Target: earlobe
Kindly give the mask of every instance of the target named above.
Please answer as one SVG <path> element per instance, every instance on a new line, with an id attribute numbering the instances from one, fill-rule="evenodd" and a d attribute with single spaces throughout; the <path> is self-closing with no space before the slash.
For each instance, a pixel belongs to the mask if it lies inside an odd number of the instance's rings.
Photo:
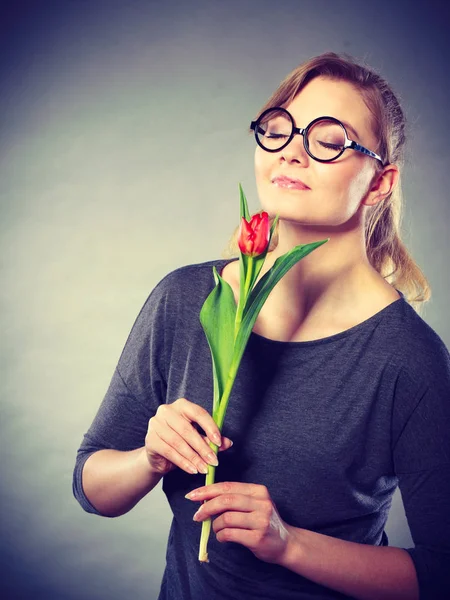
<path id="1" fill-rule="evenodd" d="M 375 177 L 369 190 L 362 202 L 364 205 L 373 206 L 384 199 L 391 194 L 393 190 L 396 186 L 399 178 L 399 171 L 397 165 L 388 165 Z"/>

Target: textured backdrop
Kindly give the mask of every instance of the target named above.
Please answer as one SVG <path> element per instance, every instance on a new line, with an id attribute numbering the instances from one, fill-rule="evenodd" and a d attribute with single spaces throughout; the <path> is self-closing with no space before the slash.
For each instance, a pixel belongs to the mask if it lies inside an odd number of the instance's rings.
<path id="1" fill-rule="evenodd" d="M 450 326 L 447 312 L 450 278 L 447 228 L 450 222 L 449 188 L 449 77 L 448 16 L 438 2 L 282 1 L 80 1 L 1 2 L 0 27 L 1 110 L 0 198 L 1 206 L 1 434 L 2 598 L 76 600 L 154 600 L 157 596 L 163 569 L 170 514 L 160 486 L 128 514 L 118 519 L 104 519 L 85 514 L 72 497 L 71 480 L 76 450 L 101 401 L 133 321 L 151 289 L 169 271 L 181 265 L 219 257 L 238 219 L 238 181 L 243 183 L 252 211 L 258 208 L 253 172 L 254 140 L 246 133 L 249 122 L 284 76 L 305 59 L 325 51 L 347 52 L 379 69 L 400 96 L 409 121 L 410 149 L 403 179 L 406 202 L 405 239 L 432 284 L 433 297 L 423 316 L 450 347 Z M 398 492 L 390 514 L 387 531 L 392 546 L 413 546 Z"/>

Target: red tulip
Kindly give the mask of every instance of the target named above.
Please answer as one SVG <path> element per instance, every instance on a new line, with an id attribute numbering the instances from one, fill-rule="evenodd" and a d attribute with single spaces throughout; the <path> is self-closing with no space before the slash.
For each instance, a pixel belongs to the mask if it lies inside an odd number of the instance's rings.
<path id="1" fill-rule="evenodd" d="M 266 249 L 269 241 L 270 227 L 268 213 L 266 212 L 261 212 L 263 213 L 254 215 L 249 222 L 243 217 L 242 218 L 239 232 L 238 243 L 241 252 L 245 255 L 254 257 L 263 253 Z"/>

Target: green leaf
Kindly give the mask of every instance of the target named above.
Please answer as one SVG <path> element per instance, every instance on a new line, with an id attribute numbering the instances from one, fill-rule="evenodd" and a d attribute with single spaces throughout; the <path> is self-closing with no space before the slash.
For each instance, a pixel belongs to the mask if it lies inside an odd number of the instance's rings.
<path id="1" fill-rule="evenodd" d="M 200 321 L 205 332 L 211 353 L 213 365 L 214 389 L 213 417 L 216 413 L 225 385 L 232 359 L 234 342 L 234 327 L 236 308 L 233 291 L 231 287 L 217 272 L 216 268 L 212 267 L 216 285 L 205 301 L 200 312 Z"/>
<path id="2" fill-rule="evenodd" d="M 285 274 L 298 262 L 317 248 L 326 243 L 328 239 L 295 247 L 277 259 L 271 268 L 258 283 L 253 290 L 249 298 L 249 307 L 248 311 L 259 313 L 270 292 Z"/>
<path id="3" fill-rule="evenodd" d="M 240 183 L 239 182 L 240 200 L 240 214 L 241 218 L 243 217 L 248 221 L 250 221 L 250 215 L 248 207 L 247 200 L 242 187 Z"/>
<path id="4" fill-rule="evenodd" d="M 269 246 L 273 235 L 279 219 L 279 215 L 276 215 L 276 216 L 273 221 L 271 226 L 269 240 Z"/>
<path id="5" fill-rule="evenodd" d="M 289 270 L 293 266 L 300 260 L 305 257 L 314 250 L 328 241 L 328 239 L 295 247 L 277 259 L 271 268 L 261 279 L 252 291 L 248 299 L 241 325 L 235 344 L 235 354 L 232 360 L 240 360 L 257 317 L 263 305 L 271 291 L 279 281 Z"/>
<path id="6" fill-rule="evenodd" d="M 247 256 L 240 252 L 240 259 L 239 257 L 240 265 L 240 290 L 244 290 L 245 282 L 248 266 L 248 262 L 252 258 Z M 250 215 L 247 200 L 241 184 L 239 182 L 240 202 L 240 213 L 241 221 L 243 217 L 248 221 L 250 221 Z M 240 297 L 240 301 L 243 302 L 244 298 Z"/>

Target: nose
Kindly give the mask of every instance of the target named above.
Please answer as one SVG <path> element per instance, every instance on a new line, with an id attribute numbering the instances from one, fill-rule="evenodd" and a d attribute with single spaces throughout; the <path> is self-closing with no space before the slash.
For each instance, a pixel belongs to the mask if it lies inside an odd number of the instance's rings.
<path id="1" fill-rule="evenodd" d="M 293 138 L 287 146 L 280 151 L 280 160 L 284 160 L 289 163 L 294 162 L 304 164 L 308 164 L 309 157 L 305 150 L 304 143 L 304 138 L 302 134 L 296 133 Z"/>

